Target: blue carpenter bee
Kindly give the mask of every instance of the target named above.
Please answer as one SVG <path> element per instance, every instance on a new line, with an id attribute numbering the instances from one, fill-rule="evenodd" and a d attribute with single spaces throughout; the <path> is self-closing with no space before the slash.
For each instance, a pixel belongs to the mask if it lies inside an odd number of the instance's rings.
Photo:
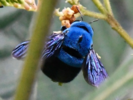
<path id="1" fill-rule="evenodd" d="M 91 26 L 87 23 L 82 21 L 78 21 L 72 23 L 70 28 L 63 27 L 62 26 L 61 31 L 59 34 L 55 33 L 49 36 L 48 40 L 45 45 L 42 54 L 42 60 L 45 60 L 45 63 L 42 63 L 42 67 L 41 68 L 43 73 L 51 79 L 56 82 L 66 83 L 72 81 L 77 75 L 80 71 L 82 69 L 85 80 L 91 85 L 98 87 L 108 76 L 107 73 L 92 47 L 93 43 L 93 30 Z M 25 41 L 20 44 L 13 50 L 12 55 L 14 57 L 18 59 L 21 59 L 25 57 L 26 55 L 27 49 L 30 42 L 31 41 Z"/>

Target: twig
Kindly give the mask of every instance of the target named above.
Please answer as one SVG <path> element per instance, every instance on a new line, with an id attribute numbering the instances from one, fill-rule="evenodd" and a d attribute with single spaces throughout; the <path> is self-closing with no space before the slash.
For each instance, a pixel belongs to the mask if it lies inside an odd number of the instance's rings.
<path id="1" fill-rule="evenodd" d="M 110 1 L 108 0 L 104 0 L 105 7 L 107 10 L 109 14 L 113 16 L 113 13 L 111 8 Z"/>
<path id="2" fill-rule="evenodd" d="M 117 21 L 118 20 L 114 20 L 116 19 L 111 15 L 108 14 L 107 16 L 108 16 L 106 21 L 111 25 L 112 29 L 113 29 L 117 32 L 118 32 L 121 37 L 133 48 L 133 40 L 121 26 Z"/>
<path id="3" fill-rule="evenodd" d="M 128 34 L 122 27 L 114 17 L 113 14 L 109 0 L 104 0 L 105 8 L 103 5 L 99 0 L 92 0 L 93 4 L 94 3 L 101 13 L 99 13 L 93 12 L 88 10 L 78 2 L 77 6 L 78 4 L 81 8 L 81 11 L 83 15 L 85 15 L 96 18 L 101 19 L 102 19 L 108 22 L 112 28 L 113 29 L 117 32 L 118 32 L 119 35 L 133 48 L 133 40 Z M 72 2 L 71 1 L 71 0 L 68 0 L 66 1 L 72 5 L 75 5 L 75 1 L 74 3 Z"/>
<path id="4" fill-rule="evenodd" d="M 100 19 L 106 20 L 106 16 L 100 13 L 93 12 L 85 9 L 83 8 L 81 8 L 81 10 L 82 14 L 88 16 Z"/>
<path id="5" fill-rule="evenodd" d="M 40 9 L 39 9 L 37 18 L 33 33 L 29 47 L 28 52 L 26 59 L 24 63 L 24 65 L 20 79 L 19 84 L 16 91 L 15 100 L 28 100 L 30 96 L 30 95 L 34 80 L 35 80 L 36 73 L 39 67 L 39 64 L 40 60 L 45 39 L 45 38 L 48 33 L 48 32 L 50 25 L 51 19 L 53 12 L 53 11 L 58 0 L 41 0 L 41 4 Z"/>
<path id="6" fill-rule="evenodd" d="M 102 4 L 99 0 L 92 0 L 93 2 L 99 10 L 101 13 L 106 14 L 107 11 L 106 10 Z"/>

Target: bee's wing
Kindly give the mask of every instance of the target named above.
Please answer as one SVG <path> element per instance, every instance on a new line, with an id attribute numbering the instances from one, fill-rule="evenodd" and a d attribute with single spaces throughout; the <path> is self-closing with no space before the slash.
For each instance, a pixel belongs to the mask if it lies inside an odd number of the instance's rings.
<path id="1" fill-rule="evenodd" d="M 23 42 L 18 45 L 14 48 L 12 52 L 12 56 L 17 59 L 21 59 L 25 58 L 29 44 L 29 41 L 24 41 L 26 42 Z"/>
<path id="2" fill-rule="evenodd" d="M 60 48 L 63 42 L 64 36 L 64 34 L 62 33 L 56 34 L 58 33 L 53 33 L 55 34 L 50 35 L 47 42 L 46 43 L 44 47 L 43 54 L 42 52 L 42 57 L 47 57 L 47 58 L 51 56 L 57 52 Z M 27 51 L 30 41 L 26 41 L 19 44 L 19 45 L 15 47 L 15 48 L 12 52 L 12 56 L 17 59 L 21 59 L 25 58 Z"/>
<path id="3" fill-rule="evenodd" d="M 52 55 L 57 53 L 59 51 L 64 39 L 64 34 L 62 33 L 57 33 L 59 34 L 55 33 L 53 34 L 50 36 L 49 35 L 49 39 L 46 43 L 45 48 L 42 54 L 42 57 L 44 57 L 48 58 L 52 56 Z"/>
<path id="4" fill-rule="evenodd" d="M 83 67 L 82 68 L 85 80 L 91 85 L 98 87 L 108 76 L 108 75 L 104 67 L 99 59 L 96 54 L 94 50 L 93 49 L 91 50 L 90 51 L 85 60 L 83 64 Z"/>

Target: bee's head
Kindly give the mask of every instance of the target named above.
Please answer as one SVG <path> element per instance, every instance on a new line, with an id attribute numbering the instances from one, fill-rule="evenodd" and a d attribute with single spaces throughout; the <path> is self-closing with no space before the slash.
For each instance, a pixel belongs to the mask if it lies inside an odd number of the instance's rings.
<path id="1" fill-rule="evenodd" d="M 88 31 L 88 35 L 89 33 L 92 37 L 93 35 L 93 30 L 90 24 L 86 22 L 82 21 L 76 21 L 72 23 L 70 28 L 75 28 L 76 27 L 80 29 L 85 30 L 87 33 Z"/>
<path id="2" fill-rule="evenodd" d="M 77 63 L 79 62 L 82 64 L 76 64 L 79 65 L 83 64 L 81 62 L 83 61 L 85 57 L 88 53 L 91 47 L 91 45 L 93 42 L 92 38 L 93 36 L 93 30 L 89 24 L 85 22 L 81 21 L 76 22 L 72 23 L 70 28 L 65 29 L 63 32 L 65 35 L 64 41 L 62 47 L 63 52 L 66 53 L 67 56 L 66 55 L 66 59 L 68 57 L 69 58 L 73 58 L 68 60 L 71 60 L 72 63 Z M 71 66 L 72 65 L 74 64 L 71 64 Z M 76 60 L 77 58 L 77 62 Z M 68 62 L 70 63 L 70 61 Z M 72 61 L 73 60 L 75 61 Z"/>

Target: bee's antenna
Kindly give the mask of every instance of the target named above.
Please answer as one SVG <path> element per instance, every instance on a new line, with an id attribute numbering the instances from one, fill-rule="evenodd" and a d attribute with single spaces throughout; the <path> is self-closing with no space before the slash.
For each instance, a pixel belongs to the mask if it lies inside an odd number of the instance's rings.
<path id="1" fill-rule="evenodd" d="M 96 19 L 90 22 L 88 23 L 90 24 L 94 22 L 98 21 L 98 19 Z"/>
<path id="2" fill-rule="evenodd" d="M 83 16 L 81 12 L 80 11 L 76 5 L 76 7 L 81 16 L 81 20 L 83 21 Z"/>

